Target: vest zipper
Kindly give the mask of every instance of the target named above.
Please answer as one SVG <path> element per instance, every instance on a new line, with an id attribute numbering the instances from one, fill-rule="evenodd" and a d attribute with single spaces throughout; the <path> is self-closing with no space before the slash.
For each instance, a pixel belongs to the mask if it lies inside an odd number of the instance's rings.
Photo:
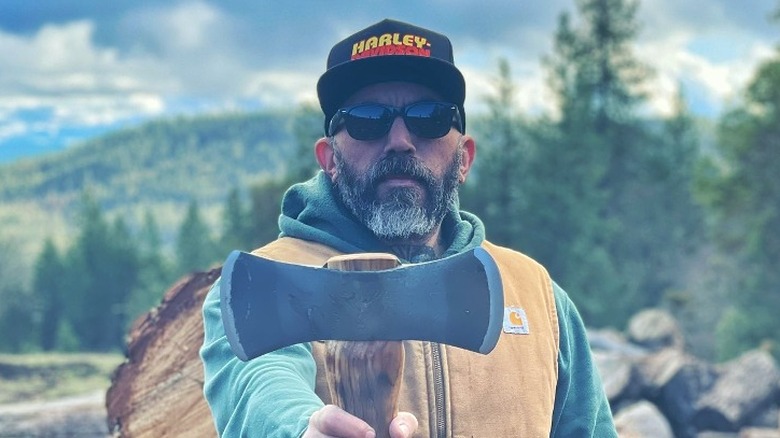
<path id="1" fill-rule="evenodd" d="M 431 347 L 432 361 L 435 404 L 434 409 L 435 410 L 436 438 L 446 438 L 446 419 L 445 398 L 444 387 L 443 370 L 441 360 L 441 344 L 432 342 Z"/>

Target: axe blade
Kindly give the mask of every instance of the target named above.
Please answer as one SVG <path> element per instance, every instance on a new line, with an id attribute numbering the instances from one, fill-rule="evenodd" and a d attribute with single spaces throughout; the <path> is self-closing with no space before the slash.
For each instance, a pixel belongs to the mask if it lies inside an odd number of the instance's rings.
<path id="1" fill-rule="evenodd" d="M 501 331 L 503 312 L 503 292 L 501 279 L 496 263 L 482 247 L 434 261 L 378 271 L 344 271 L 281 262 L 234 250 L 223 265 L 220 283 L 221 310 L 226 335 L 233 351 L 239 359 L 245 361 L 284 347 L 304 342 L 323 340 L 369 341 L 382 340 L 420 340 L 444 343 L 484 354 L 488 353 L 496 346 Z"/>

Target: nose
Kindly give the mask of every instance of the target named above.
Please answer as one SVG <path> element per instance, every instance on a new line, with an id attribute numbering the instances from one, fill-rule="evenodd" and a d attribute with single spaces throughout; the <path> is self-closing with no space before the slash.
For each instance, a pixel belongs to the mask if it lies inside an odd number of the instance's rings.
<path id="1" fill-rule="evenodd" d="M 412 141 L 411 135 L 402 117 L 398 115 L 395 119 L 386 137 L 385 153 L 395 152 L 396 153 L 412 153 L 415 151 L 415 147 Z"/>

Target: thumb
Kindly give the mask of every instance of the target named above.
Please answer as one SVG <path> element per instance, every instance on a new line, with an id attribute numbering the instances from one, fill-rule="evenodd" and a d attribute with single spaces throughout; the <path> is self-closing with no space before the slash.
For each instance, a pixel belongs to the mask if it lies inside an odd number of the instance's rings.
<path id="1" fill-rule="evenodd" d="M 415 433 L 418 427 L 418 421 L 414 415 L 408 412 L 399 412 L 397 416 L 393 420 L 390 425 L 390 436 L 393 438 L 409 438 Z"/>

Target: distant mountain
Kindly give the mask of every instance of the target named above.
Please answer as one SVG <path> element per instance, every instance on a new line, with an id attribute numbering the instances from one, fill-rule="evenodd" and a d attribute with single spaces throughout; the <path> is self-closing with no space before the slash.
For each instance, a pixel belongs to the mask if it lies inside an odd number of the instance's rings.
<path id="1" fill-rule="evenodd" d="M 18 240 L 27 254 L 35 253 L 47 235 L 62 243 L 69 241 L 76 224 L 76 208 L 83 193 L 87 192 L 100 203 L 108 215 L 122 215 L 130 226 L 137 226 L 147 211 L 153 213 L 166 241 L 171 241 L 189 202 L 196 199 L 207 221 L 216 224 L 226 195 L 233 187 L 243 190 L 255 183 L 280 175 L 293 153 L 295 144 L 294 125 L 296 115 L 292 113 L 265 112 L 246 114 L 232 114 L 153 121 L 136 127 L 114 131 L 59 152 L 0 165 L 0 238 Z"/>
<path id="2" fill-rule="evenodd" d="M 208 200 L 221 197 L 230 188 L 277 172 L 284 163 L 284 153 L 290 150 L 292 139 L 290 131 L 291 114 L 264 113 L 260 114 L 241 114 L 155 121 L 133 128 L 110 133 L 61 152 L 0 166 L 0 201 L 43 198 L 55 195 L 66 195 L 92 188 L 106 195 L 100 197 L 109 204 L 162 200 L 186 200 L 193 198 Z"/>

